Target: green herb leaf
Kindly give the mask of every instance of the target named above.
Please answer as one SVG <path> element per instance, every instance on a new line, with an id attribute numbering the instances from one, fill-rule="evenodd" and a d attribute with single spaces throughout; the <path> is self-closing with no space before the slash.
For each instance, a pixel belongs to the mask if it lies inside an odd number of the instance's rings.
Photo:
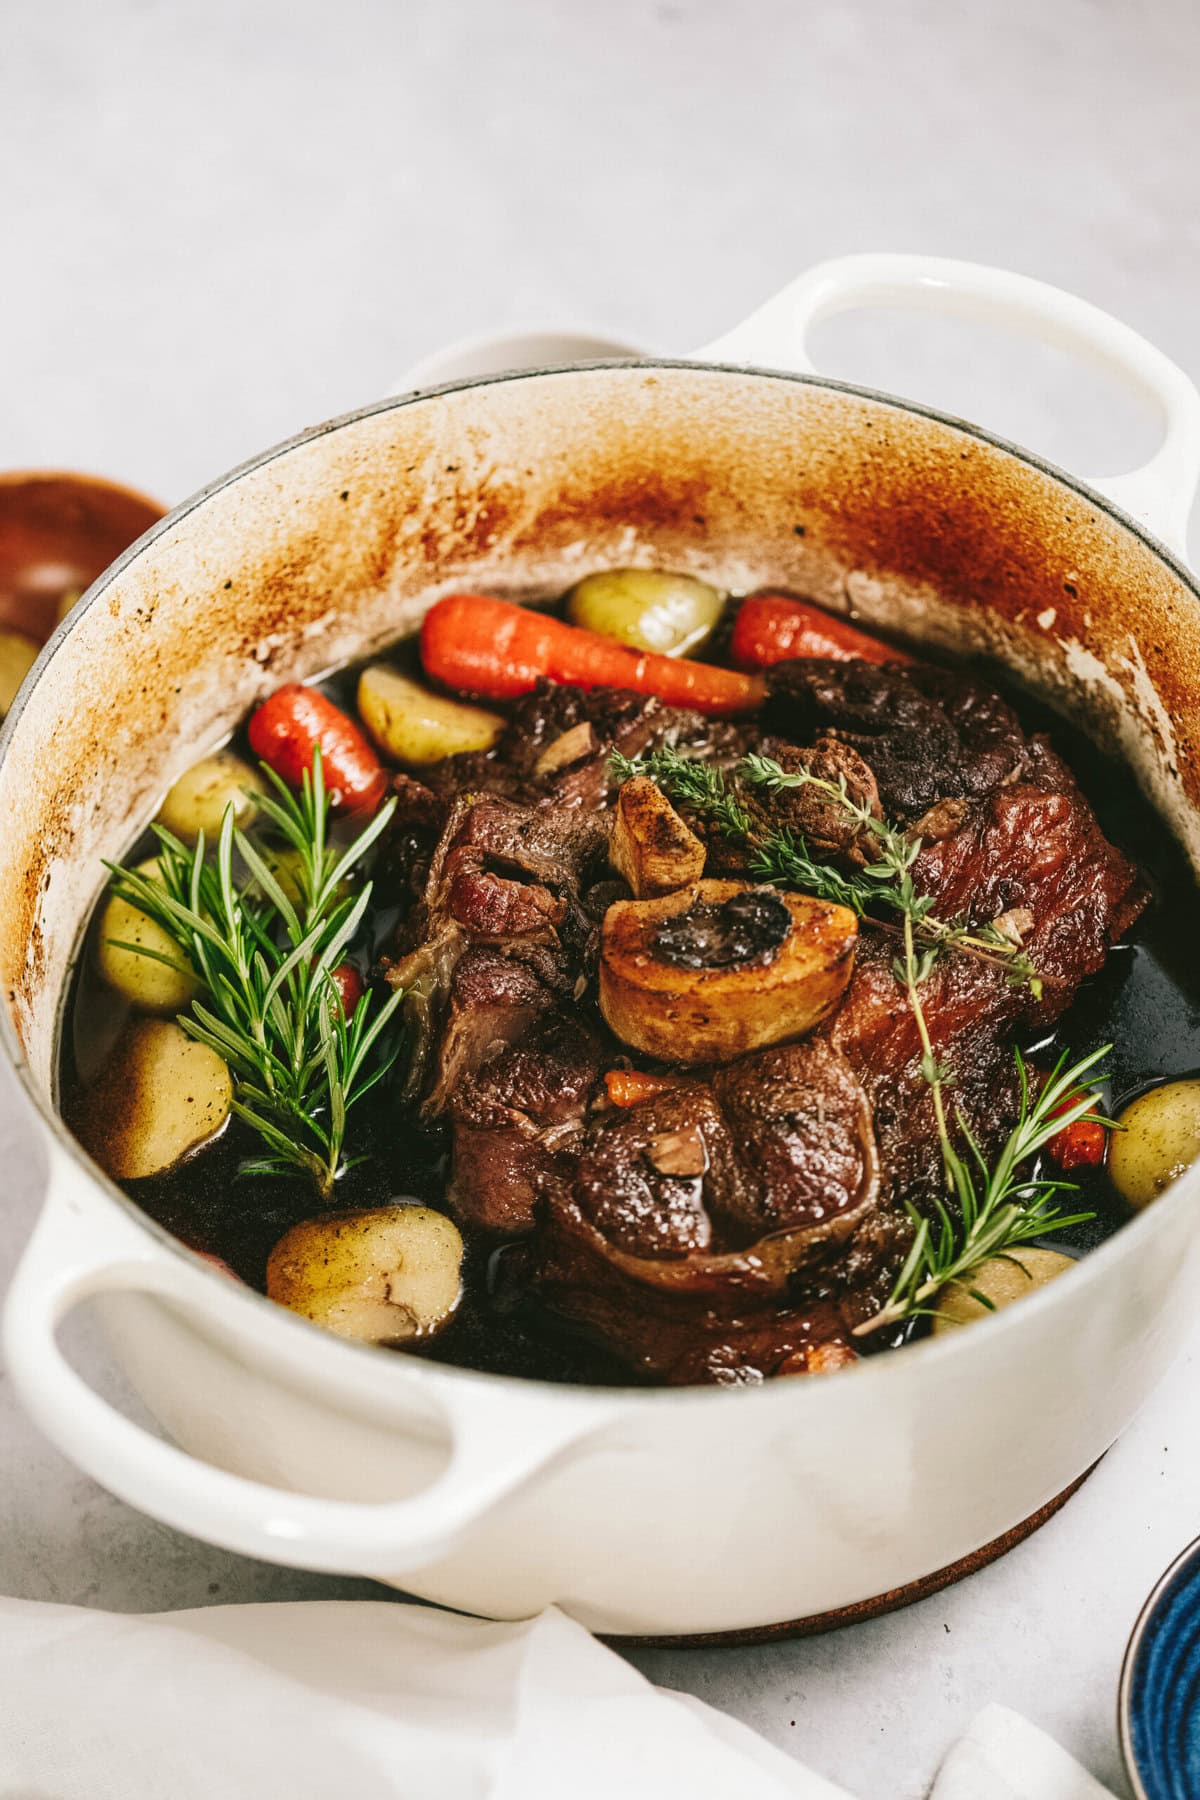
<path id="1" fill-rule="evenodd" d="M 1102 1061 L 1112 1049 L 1106 1045 L 1068 1065 L 1064 1054 L 1035 1096 L 1021 1052 L 1015 1052 L 1020 1091 L 1019 1116 L 995 1161 L 990 1167 L 961 1113 L 955 1122 L 971 1153 L 979 1178 L 944 1137 L 943 1148 L 959 1212 L 957 1222 L 939 1205 L 942 1230 L 936 1234 L 914 1208 L 908 1208 L 915 1227 L 914 1241 L 885 1308 L 855 1329 L 859 1336 L 927 1312 L 926 1303 L 951 1282 L 965 1282 L 988 1260 L 1008 1256 L 1021 1245 L 1092 1220 L 1092 1212 L 1062 1213 L 1056 1205 L 1056 1195 L 1076 1190 L 1074 1183 L 1028 1173 L 1029 1160 L 1054 1136 L 1079 1117 L 1094 1115 L 1095 1097 L 1085 1081 L 1096 1078 Z"/>

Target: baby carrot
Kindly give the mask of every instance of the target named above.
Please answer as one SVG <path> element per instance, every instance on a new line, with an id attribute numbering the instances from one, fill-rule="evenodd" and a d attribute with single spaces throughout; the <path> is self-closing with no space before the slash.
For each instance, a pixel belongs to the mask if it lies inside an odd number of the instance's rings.
<path id="1" fill-rule="evenodd" d="M 323 777 L 336 814 L 375 811 L 387 791 L 387 776 L 377 756 L 353 721 L 318 689 L 294 683 L 281 687 L 257 708 L 249 720 L 248 737 L 255 754 L 291 786 L 299 788 L 304 771 L 312 767 L 314 747 L 320 746 Z"/>
<path id="2" fill-rule="evenodd" d="M 742 670 L 759 670 L 787 660 L 815 658 L 907 663 L 914 660 L 902 651 L 875 638 L 810 603 L 785 594 L 766 592 L 749 596 L 738 610 L 730 643 L 731 660 Z"/>
<path id="3" fill-rule="evenodd" d="M 421 631 L 421 656 L 427 674 L 457 692 L 491 700 L 510 700 L 533 690 L 540 678 L 587 688 L 611 686 L 659 696 L 666 702 L 714 716 L 750 712 L 763 701 L 762 678 L 670 656 L 640 652 L 603 636 L 518 605 L 480 595 L 458 593 L 436 602 L 427 614 Z"/>

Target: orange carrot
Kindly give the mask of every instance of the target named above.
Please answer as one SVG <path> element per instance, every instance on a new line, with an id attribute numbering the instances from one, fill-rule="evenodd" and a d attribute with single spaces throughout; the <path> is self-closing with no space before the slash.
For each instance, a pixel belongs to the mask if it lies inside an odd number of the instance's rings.
<path id="1" fill-rule="evenodd" d="M 294 682 L 281 687 L 256 709 L 249 722 L 248 737 L 255 754 L 291 786 L 299 788 L 304 771 L 312 767 L 314 748 L 320 747 L 324 782 L 335 814 L 375 811 L 387 791 L 387 777 L 378 757 L 351 719 L 319 690 Z"/>
<path id="2" fill-rule="evenodd" d="M 731 660 L 742 670 L 760 670 L 786 660 L 814 658 L 910 663 L 913 659 L 902 651 L 875 638 L 810 603 L 786 594 L 766 592 L 747 597 L 738 611 L 730 643 Z"/>
<path id="3" fill-rule="evenodd" d="M 669 703 L 715 716 L 753 711 L 765 696 L 761 678 L 718 667 L 632 649 L 599 634 L 567 624 L 548 615 L 486 596 L 460 593 L 437 601 L 427 614 L 421 631 L 421 656 L 427 674 L 455 691 L 488 700 L 511 700 L 532 691 L 540 678 L 587 688 L 609 686 L 658 695 Z"/>
<path id="4" fill-rule="evenodd" d="M 633 1106 L 662 1092 L 680 1085 L 678 1077 L 655 1074 L 633 1070 L 616 1070 L 606 1073 L 604 1078 L 610 1103 L 619 1107 Z"/>

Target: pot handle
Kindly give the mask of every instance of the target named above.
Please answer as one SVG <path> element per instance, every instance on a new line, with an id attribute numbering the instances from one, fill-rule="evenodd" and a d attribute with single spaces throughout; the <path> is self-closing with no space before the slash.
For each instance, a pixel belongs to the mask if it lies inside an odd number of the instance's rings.
<path id="1" fill-rule="evenodd" d="M 855 308 L 895 306 L 942 312 L 1022 330 L 1116 374 L 1155 406 L 1163 421 L 1164 436 L 1156 453 L 1141 467 L 1112 478 L 1089 479 L 1087 485 L 1139 521 L 1177 553 L 1184 556 L 1188 519 L 1200 480 L 1200 393 L 1187 374 L 1134 330 L 1092 304 L 1061 289 L 1023 275 L 970 262 L 905 254 L 860 254 L 817 264 L 724 336 L 695 353 L 697 359 L 815 372 L 807 343 L 816 322 Z"/>
<path id="2" fill-rule="evenodd" d="M 142 1428 L 104 1400 L 70 1366 L 57 1342 L 57 1328 L 77 1303 L 99 1294 L 140 1293 L 196 1309 L 195 1272 L 182 1257 L 163 1251 L 141 1226 L 108 1212 L 99 1222 L 73 1204 L 64 1182 L 52 1180 L 50 1194 L 10 1289 L 4 1313 L 4 1355 L 18 1396 L 44 1434 L 67 1456 L 122 1500 L 177 1529 L 237 1553 L 317 1571 L 394 1577 L 427 1565 L 444 1555 L 487 1511 L 540 1472 L 566 1445 L 595 1428 L 609 1414 L 540 1395 L 535 1399 L 508 1394 L 500 1408 L 493 1394 L 447 1383 L 439 1394 L 453 1445 L 448 1465 L 434 1481 L 412 1497 L 378 1504 L 327 1499 L 268 1486 L 207 1463 Z"/>

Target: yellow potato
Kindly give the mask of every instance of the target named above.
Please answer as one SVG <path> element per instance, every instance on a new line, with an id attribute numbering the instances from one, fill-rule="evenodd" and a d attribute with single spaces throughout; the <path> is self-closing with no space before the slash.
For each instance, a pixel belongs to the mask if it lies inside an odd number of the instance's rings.
<path id="1" fill-rule="evenodd" d="M 157 922 L 127 900 L 114 894 L 106 901 L 98 926 L 97 963 L 104 981 L 141 1011 L 171 1015 L 183 1011 L 203 985 L 187 968 L 182 950 Z M 152 876 L 158 873 L 156 861 L 150 860 L 139 865 L 139 872 Z M 158 954 L 152 957 L 117 946 L 127 944 L 141 946 Z M 156 959 L 158 955 L 169 956 L 171 967 Z"/>
<path id="2" fill-rule="evenodd" d="M 257 809 L 253 791 L 261 791 L 262 784 L 254 770 L 231 750 L 222 749 L 196 763 L 177 780 L 165 796 L 157 816 L 158 822 L 185 842 L 194 845 L 202 829 L 208 842 L 213 842 L 219 834 L 227 806 L 233 803 L 236 823 L 243 827 L 250 823 Z"/>
<path id="3" fill-rule="evenodd" d="M 267 1292 L 270 1298 L 338 1335 L 386 1345 L 433 1334 L 452 1316 L 460 1297 L 463 1242 L 457 1227 L 447 1216 L 420 1205 L 402 1205 L 311 1219 L 294 1227 L 274 1246 L 267 1264 Z"/>
<path id="4" fill-rule="evenodd" d="M 691 577 L 666 572 L 628 569 L 599 572 L 584 578 L 568 595 L 567 614 L 573 623 L 638 649 L 670 655 L 684 655 L 698 648 L 712 632 L 724 608 L 724 596 L 714 588 Z"/>
<path id="5" fill-rule="evenodd" d="M 357 693 L 358 710 L 366 728 L 383 752 L 398 761 L 415 765 L 428 764 L 454 754 L 491 748 L 504 723 L 498 715 L 479 707 L 436 694 L 386 664 L 374 664 L 361 673 Z"/>
<path id="6" fill-rule="evenodd" d="M 1138 1210 L 1151 1203 L 1200 1156 L 1200 1079 L 1184 1079 L 1165 1083 L 1144 1093 L 1123 1110 L 1118 1119 L 1124 1130 L 1111 1134 L 1108 1168 L 1111 1181 L 1128 1204 Z"/>
<path id="7" fill-rule="evenodd" d="M 0 718 L 7 714 L 25 677 L 39 653 L 39 646 L 36 641 L 21 633 L 9 630 L 0 630 Z"/>
<path id="8" fill-rule="evenodd" d="M 118 1180 L 138 1180 L 166 1170 L 219 1133 L 229 1117 L 233 1086 L 227 1066 L 213 1050 L 190 1039 L 174 1021 L 140 1018 L 124 1031 L 99 1082 L 85 1096 L 78 1136 L 109 1175 Z"/>
<path id="9" fill-rule="evenodd" d="M 989 1309 L 974 1294 L 982 1294 L 991 1304 L 991 1310 L 998 1311 L 1036 1291 L 1071 1268 L 1074 1259 L 1059 1252 L 1038 1247 L 1022 1246 L 1010 1253 L 990 1259 L 963 1281 L 949 1283 L 940 1294 L 932 1327 L 935 1336 L 989 1316 Z"/>

